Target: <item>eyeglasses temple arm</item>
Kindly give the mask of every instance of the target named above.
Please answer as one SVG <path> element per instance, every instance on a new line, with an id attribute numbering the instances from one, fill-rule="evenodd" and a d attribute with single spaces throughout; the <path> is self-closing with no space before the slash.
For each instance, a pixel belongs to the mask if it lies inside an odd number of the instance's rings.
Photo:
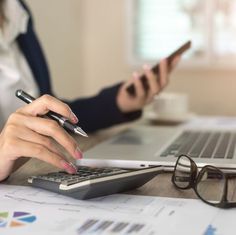
<path id="1" fill-rule="evenodd" d="M 224 172 L 225 176 L 229 179 L 231 179 L 236 178 L 236 173 L 232 173 Z"/>
<path id="2" fill-rule="evenodd" d="M 224 205 L 224 208 L 231 208 L 236 207 L 236 202 L 226 202 L 228 203 Z"/>

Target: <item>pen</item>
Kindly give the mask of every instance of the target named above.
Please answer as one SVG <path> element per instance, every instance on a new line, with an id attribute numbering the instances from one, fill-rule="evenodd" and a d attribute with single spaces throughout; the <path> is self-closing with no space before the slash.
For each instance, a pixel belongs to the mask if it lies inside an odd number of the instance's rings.
<path id="1" fill-rule="evenodd" d="M 76 125 L 71 123 L 68 119 L 59 114 L 52 111 L 50 111 L 45 115 L 48 117 L 58 122 L 61 126 L 67 130 L 68 130 L 76 134 L 83 135 L 81 136 L 88 137 L 88 136 L 82 129 L 82 128 Z M 33 102 L 36 99 L 25 92 L 23 90 L 19 89 L 20 90 L 17 90 L 15 94 L 16 96 L 17 97 L 23 101 L 28 104 Z"/>

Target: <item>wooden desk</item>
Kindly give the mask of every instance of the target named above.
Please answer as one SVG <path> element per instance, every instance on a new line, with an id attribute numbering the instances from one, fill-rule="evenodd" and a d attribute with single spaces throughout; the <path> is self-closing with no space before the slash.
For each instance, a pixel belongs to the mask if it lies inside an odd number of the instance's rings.
<path id="1" fill-rule="evenodd" d="M 164 173 L 157 176 L 149 182 L 142 187 L 138 189 L 128 192 L 129 194 L 144 195 L 157 196 L 172 197 L 193 198 L 197 198 L 193 190 L 189 190 L 181 191 L 176 189 L 173 185 L 171 181 L 171 173 Z M 59 170 L 45 163 L 35 159 L 32 159 L 25 164 L 25 165 L 20 168 L 14 173 L 11 176 L 6 183 L 13 185 L 27 185 L 27 178 L 32 175 L 39 174 L 47 173 L 49 172 L 56 171 Z M 89 139 L 80 137 L 77 137 L 80 144 L 81 151 L 85 151 L 95 145 L 130 126 L 130 125 L 125 125 L 114 127 L 104 131 L 98 132 L 90 136 Z"/>

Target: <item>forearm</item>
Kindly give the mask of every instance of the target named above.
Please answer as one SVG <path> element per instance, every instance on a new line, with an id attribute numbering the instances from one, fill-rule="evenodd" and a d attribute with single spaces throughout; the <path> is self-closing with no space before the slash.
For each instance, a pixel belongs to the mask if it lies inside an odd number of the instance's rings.
<path id="1" fill-rule="evenodd" d="M 104 89 L 99 93 L 96 96 L 92 97 L 74 100 L 73 102 L 67 102 L 79 118 L 79 122 L 82 128 L 86 130 L 87 132 L 91 132 L 95 131 L 99 129 L 106 128 L 116 124 L 132 121 L 140 117 L 142 113 L 141 110 L 136 111 L 132 112 L 123 113 L 119 108 L 116 101 L 117 96 L 120 86 L 123 84 L 121 83 L 114 86 Z"/>

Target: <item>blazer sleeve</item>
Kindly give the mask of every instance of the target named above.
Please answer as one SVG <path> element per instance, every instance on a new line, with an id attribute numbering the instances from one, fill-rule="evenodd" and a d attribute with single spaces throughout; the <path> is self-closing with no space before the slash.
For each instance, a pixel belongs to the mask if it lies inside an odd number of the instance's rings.
<path id="1" fill-rule="evenodd" d="M 73 111 L 78 117 L 80 126 L 87 132 L 93 132 L 100 129 L 109 127 L 113 125 L 127 122 L 132 121 L 140 117 L 143 111 L 139 110 L 134 112 L 126 113 L 121 112 L 118 107 L 116 101 L 117 94 L 122 82 L 111 87 L 104 89 L 95 96 L 89 98 L 85 98 L 77 99 L 73 101 L 66 101 L 69 105 Z"/>
<path id="2" fill-rule="evenodd" d="M 81 127 L 88 132 L 93 132 L 100 129 L 109 127 L 113 125 L 130 121 L 134 120 L 140 117 L 142 112 L 138 111 L 129 113 L 122 113 L 117 106 L 116 101 L 117 94 L 120 87 L 122 83 L 104 89 L 96 95 L 92 97 L 76 99 L 72 101 L 64 101 L 69 104 L 74 113 L 78 116 Z M 39 41 L 37 36 L 34 30 L 34 26 L 31 13 L 24 1 L 20 0 L 19 1 L 29 14 L 30 18 L 27 33 L 19 36 L 17 40 L 22 51 L 34 75 L 34 77 L 38 85 L 41 95 L 46 94 L 46 93 L 52 95 L 54 94 L 51 87 L 51 82 L 50 75 L 46 59 Z"/>

